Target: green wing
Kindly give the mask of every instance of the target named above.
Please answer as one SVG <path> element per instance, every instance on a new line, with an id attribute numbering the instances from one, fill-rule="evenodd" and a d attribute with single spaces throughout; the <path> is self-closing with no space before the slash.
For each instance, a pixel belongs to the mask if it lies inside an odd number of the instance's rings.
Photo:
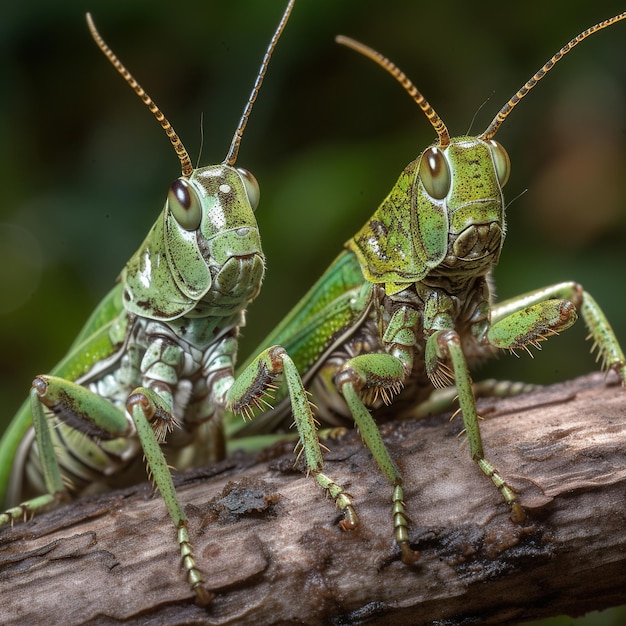
<path id="1" fill-rule="evenodd" d="M 83 376 L 97 363 L 118 353 L 126 338 L 128 315 L 119 313 L 124 312 L 121 296 L 122 285 L 117 284 L 100 303 L 82 328 L 67 354 L 49 373 L 74 381 Z M 19 445 L 32 423 L 32 419 L 29 400 L 27 399 L 21 406 L 0 441 L 0 504 L 4 502 L 13 466 L 13 461 Z"/>
<path id="2" fill-rule="evenodd" d="M 357 258 L 351 251 L 343 251 L 322 276 L 283 320 L 252 353 L 248 360 L 239 367 L 237 373 L 241 372 L 260 351 L 274 345 L 282 345 L 293 360 L 305 384 L 313 377 L 325 356 L 358 327 L 358 321 L 367 314 L 367 307 L 362 304 L 368 299 L 363 290 L 371 291 L 371 285 L 365 281 Z M 288 405 L 286 401 L 286 389 L 283 385 L 275 394 L 275 408 L 257 417 L 244 427 L 241 416 L 229 415 L 226 419 L 226 429 L 229 436 L 237 437 L 270 432 L 275 424 L 281 420 Z"/>

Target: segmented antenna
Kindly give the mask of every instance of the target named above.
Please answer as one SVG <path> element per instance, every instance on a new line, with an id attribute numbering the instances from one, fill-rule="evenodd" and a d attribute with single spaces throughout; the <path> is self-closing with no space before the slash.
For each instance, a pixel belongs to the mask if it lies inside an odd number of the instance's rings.
<path id="1" fill-rule="evenodd" d="M 182 175 L 187 177 L 192 173 L 193 169 L 191 160 L 183 144 L 170 123 L 156 104 L 144 90 L 119 60 L 102 38 L 97 30 L 90 13 L 86 13 L 86 19 L 90 32 L 94 40 L 100 49 L 124 79 L 146 105 L 155 117 L 165 131 L 171 142 L 181 162 Z"/>
<path id="2" fill-rule="evenodd" d="M 336 43 L 344 45 L 367 57 L 384 69 L 396 79 L 403 87 L 425 114 L 433 127 L 439 138 L 439 147 L 444 148 L 449 145 L 450 141 L 449 133 L 444 123 L 425 98 L 406 75 L 392 62 L 387 58 L 373 49 L 351 38 L 340 35 L 335 38 Z"/>
<path id="3" fill-rule="evenodd" d="M 487 128 L 480 136 L 481 139 L 488 140 L 493 138 L 506 118 L 523 97 L 550 71 L 559 60 L 573 48 L 589 36 L 598 31 L 614 24 L 626 18 L 626 11 L 618 15 L 601 22 L 585 30 L 573 39 L 562 48 L 547 62 L 541 68 L 501 109 Z"/>
<path id="4" fill-rule="evenodd" d="M 265 54 L 255 82 L 239 123 L 232 140 L 230 148 L 223 163 L 230 166 L 234 165 L 237 159 L 242 137 L 245 129 L 254 103 L 257 97 L 267 70 L 268 65 L 274 50 L 288 20 L 296 0 L 290 0 L 283 14 L 276 31 L 269 44 Z"/>

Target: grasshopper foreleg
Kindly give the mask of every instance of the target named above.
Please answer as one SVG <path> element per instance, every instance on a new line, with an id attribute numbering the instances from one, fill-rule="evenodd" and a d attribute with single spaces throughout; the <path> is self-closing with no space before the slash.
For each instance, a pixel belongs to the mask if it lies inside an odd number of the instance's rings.
<path id="1" fill-rule="evenodd" d="M 366 446 L 370 451 L 381 470 L 394 487 L 392 498 L 392 510 L 395 539 L 401 550 L 403 563 L 410 564 L 417 560 L 419 553 L 411 549 L 408 534 L 408 518 L 406 514 L 403 499 L 402 476 L 396 464 L 391 457 L 383 441 L 378 428 L 369 411 L 362 401 L 360 394 L 365 387 L 379 387 L 394 392 L 404 379 L 405 370 L 401 361 L 391 354 L 375 354 L 361 355 L 348 360 L 339 371 L 335 379 L 335 383 L 342 394 L 348 406 Z"/>
<path id="2" fill-rule="evenodd" d="M 212 601 L 214 594 L 205 588 L 203 577 L 196 565 L 189 538 L 187 527 L 187 517 L 177 496 L 168 465 L 160 446 L 164 438 L 159 433 L 164 435 L 163 424 L 171 423 L 173 419 L 165 402 L 155 391 L 140 387 L 135 390 L 127 400 L 127 409 L 133 420 L 140 440 L 149 472 L 161 494 L 176 530 L 181 556 L 181 563 L 186 572 L 189 585 L 196 595 L 196 603 L 200 606 L 206 606 Z"/>
<path id="3" fill-rule="evenodd" d="M 240 375 L 230 389 L 227 396 L 227 406 L 230 411 L 252 418 L 255 406 L 259 408 L 269 404 L 265 396 L 271 397 L 271 392 L 275 389 L 274 381 L 279 377 L 284 377 L 288 389 L 296 427 L 298 431 L 299 442 L 306 461 L 307 472 L 314 476 L 319 485 L 332 497 L 343 516 L 340 526 L 345 530 L 354 529 L 359 523 L 350 498 L 342 486 L 323 473 L 323 458 L 317 430 L 317 423 L 314 417 L 308 396 L 296 367 L 291 358 L 281 346 L 272 346 L 264 351 L 252 361 Z"/>
<path id="4" fill-rule="evenodd" d="M 103 440 L 129 436 L 133 429 L 122 412 L 106 400 L 74 382 L 55 376 L 39 376 L 33 381 L 30 393 L 30 403 L 37 444 L 37 453 L 44 485 L 47 493 L 19 504 L 0 515 L 0 524 L 16 521 L 22 517 L 34 514 L 54 507 L 60 502 L 69 498 L 66 483 L 62 475 L 52 434 L 53 428 L 47 409 L 60 421 L 85 435 Z"/>
<path id="5" fill-rule="evenodd" d="M 438 330 L 428 338 L 426 350 L 427 358 L 427 369 L 430 377 L 436 376 L 436 370 L 441 368 L 445 364 L 450 364 L 456 384 L 459 402 L 470 449 L 470 456 L 500 491 L 505 501 L 511 507 L 511 516 L 514 521 L 519 522 L 524 521 L 525 515 L 515 493 L 504 480 L 493 465 L 485 459 L 483 449 L 479 426 L 479 419 L 472 387 L 472 382 L 466 360 L 462 350 L 461 341 L 457 332 L 453 330 Z"/>

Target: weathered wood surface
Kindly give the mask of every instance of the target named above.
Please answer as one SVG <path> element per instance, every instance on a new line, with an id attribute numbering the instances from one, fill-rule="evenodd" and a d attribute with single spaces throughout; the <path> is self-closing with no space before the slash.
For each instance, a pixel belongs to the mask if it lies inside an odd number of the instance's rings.
<path id="1" fill-rule="evenodd" d="M 456 436 L 462 425 L 445 416 L 383 426 L 384 436 L 406 479 L 406 507 L 412 519 L 411 540 L 422 556 L 414 569 L 401 565 L 391 537 L 390 490 L 355 432 L 329 443 L 327 472 L 349 487 L 362 522 L 358 531 L 341 532 L 332 502 L 324 499 L 315 482 L 292 470 L 293 457 L 286 445 L 255 461 L 236 459 L 178 478 L 179 492 L 190 518 L 190 531 L 198 562 L 217 597 L 208 611 L 196 607 L 180 571 L 174 533 L 163 504 L 147 485 L 83 500 L 4 531 L 0 536 L 0 623 L 23 624 L 386 624 L 502 624 L 563 613 L 576 614 L 626 602 L 626 392 L 616 385 L 606 385 L 603 375 L 594 375 L 511 399 L 480 401 L 486 455 L 514 485 L 529 516 L 524 525 L 513 524 L 499 494 L 473 463 Z"/>

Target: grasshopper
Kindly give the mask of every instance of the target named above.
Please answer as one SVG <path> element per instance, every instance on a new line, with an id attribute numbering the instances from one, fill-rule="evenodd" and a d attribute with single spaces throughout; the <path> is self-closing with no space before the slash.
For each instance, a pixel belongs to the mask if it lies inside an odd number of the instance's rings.
<path id="1" fill-rule="evenodd" d="M 96 44 L 161 124 L 181 162 L 182 175 L 170 185 L 164 209 L 141 246 L 124 267 L 115 286 L 93 312 L 66 355 L 49 374 L 35 377 L 28 399 L 19 410 L 0 443 L 0 499 L 10 508 L 0 515 L 0 524 L 12 523 L 71 498 L 142 480 L 144 456 L 148 474 L 161 493 L 177 533 L 182 564 L 198 605 L 208 605 L 214 595 L 205 588 L 203 577 L 195 562 L 187 528 L 187 518 L 176 493 L 168 465 L 183 469 L 223 457 L 225 448 L 221 417 L 226 406 L 236 413 L 252 414 L 275 377 L 283 374 L 294 391 L 294 411 L 302 413 L 304 422 L 314 424 L 307 396 L 293 363 L 278 345 L 260 353 L 249 369 L 235 379 L 234 372 L 239 327 L 243 325 L 246 306 L 259 294 L 265 266 L 254 210 L 259 202 L 259 185 L 248 171 L 235 167 L 242 136 L 273 52 L 296 0 L 290 0 L 270 43 L 223 164 L 194 169 L 186 149 L 165 116 L 101 38 L 89 14 L 86 20 Z"/>
<path id="2" fill-rule="evenodd" d="M 485 458 L 469 366 L 499 351 L 538 348 L 543 340 L 570 327 L 581 313 L 604 368 L 616 371 L 624 384 L 626 380 L 626 359 L 613 331 L 595 300 L 578 283 L 568 282 L 552 285 L 497 304 L 492 302 L 492 269 L 499 261 L 505 233 L 505 205 L 502 190 L 510 174 L 510 159 L 504 148 L 493 138 L 514 107 L 563 56 L 588 36 L 626 18 L 623 13 L 585 30 L 554 55 L 501 109 L 482 135 L 451 138 L 445 124 L 405 74 L 383 55 L 345 36 L 336 40 L 362 54 L 388 71 L 405 89 L 428 118 L 439 139 L 406 167 L 391 191 L 368 222 L 345 245 L 345 249 L 282 322 L 271 332 L 258 349 L 277 342 L 289 351 L 311 393 L 321 422 L 335 426 L 353 420 L 381 471 L 392 485 L 393 534 L 404 563 L 413 564 L 420 555 L 410 544 L 401 473 L 384 444 L 371 410 L 379 421 L 390 416 L 415 415 L 419 405 L 427 401 L 433 390 L 455 386 L 472 459 L 500 492 L 515 522 L 521 523 L 526 515 L 515 493 L 497 469 Z M 284 392 L 278 392 L 276 407 L 242 429 L 228 427 L 235 437 L 272 431 L 284 427 Z M 331 493 L 343 515 L 339 523 L 345 531 L 359 524 L 351 497 L 335 482 L 336 496 Z M 318 438 L 300 439 L 298 444 L 304 450 L 308 472 L 317 478 L 324 465 Z"/>

